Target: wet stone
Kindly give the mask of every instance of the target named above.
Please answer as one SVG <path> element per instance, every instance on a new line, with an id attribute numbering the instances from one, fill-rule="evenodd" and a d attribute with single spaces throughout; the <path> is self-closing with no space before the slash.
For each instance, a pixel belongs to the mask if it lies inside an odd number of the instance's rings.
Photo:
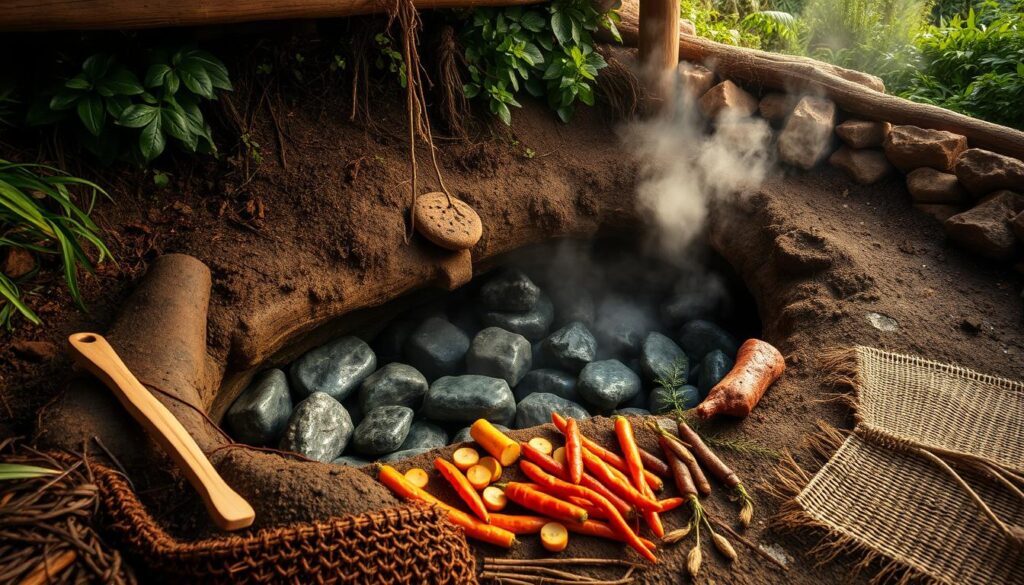
<path id="1" fill-rule="evenodd" d="M 565 369 L 572 372 L 578 372 L 588 363 L 594 360 L 597 352 L 597 341 L 584 324 L 578 321 L 570 323 L 548 336 L 544 343 L 545 348 L 550 357 L 558 364 Z"/>
<path id="2" fill-rule="evenodd" d="M 554 308 L 549 298 L 542 294 L 533 308 L 525 312 L 498 312 L 494 311 L 484 312 L 481 316 L 482 323 L 487 326 L 498 327 L 523 336 L 532 341 L 542 339 L 548 332 L 554 317 Z"/>
<path id="3" fill-rule="evenodd" d="M 285 373 L 279 369 L 271 369 L 259 374 L 235 401 L 227 412 L 225 417 L 235 439 L 246 444 L 260 446 L 274 444 L 282 433 L 292 412 L 293 406 Z"/>
<path id="4" fill-rule="evenodd" d="M 564 417 L 580 419 L 589 418 L 589 413 L 580 405 L 555 395 L 546 393 L 534 393 L 522 400 L 517 406 L 515 428 L 522 429 L 551 422 L 551 412 L 556 412 Z"/>
<path id="5" fill-rule="evenodd" d="M 330 462 L 333 464 L 340 465 L 344 465 L 352 467 L 362 467 L 371 463 L 372 462 L 357 456 L 347 455 L 339 456 Z"/>
<path id="6" fill-rule="evenodd" d="M 419 448 L 417 449 L 411 449 L 398 451 L 382 456 L 376 460 L 383 463 L 390 463 L 414 457 L 430 450 L 426 448 Z"/>
<path id="7" fill-rule="evenodd" d="M 640 390 L 641 383 L 638 375 L 616 359 L 592 362 L 583 368 L 577 384 L 577 390 L 583 399 L 598 410 L 609 411 L 633 398 Z"/>
<path id="8" fill-rule="evenodd" d="M 399 448 L 399 450 L 419 449 L 429 449 L 442 447 L 448 444 L 448 435 L 446 431 L 438 425 L 425 421 L 415 421 L 411 426 L 405 440 Z"/>
<path id="9" fill-rule="evenodd" d="M 532 361 L 532 348 L 529 341 L 521 335 L 496 327 L 488 327 L 477 334 L 473 339 L 466 358 L 468 373 L 488 376 L 505 380 L 510 387 L 515 386 L 530 369 Z"/>
<path id="10" fill-rule="evenodd" d="M 688 360 L 686 354 L 676 343 L 666 336 L 657 332 L 651 332 L 646 337 L 641 348 L 640 363 L 641 371 L 646 381 L 653 384 L 660 378 L 667 378 L 677 373 L 681 380 L 686 380 L 688 373 Z"/>
<path id="11" fill-rule="evenodd" d="M 540 296 L 540 288 L 525 274 L 521 270 L 511 269 L 504 271 L 487 281 L 480 289 L 479 298 L 481 306 L 490 311 L 505 312 L 526 312 L 534 308 Z"/>
<path id="12" fill-rule="evenodd" d="M 470 424 L 480 418 L 485 418 L 493 423 L 508 424 L 514 419 L 516 407 L 513 395 L 506 381 L 502 379 L 478 375 L 464 375 L 460 376 L 445 376 L 435 381 L 428 390 L 421 413 L 429 419 L 437 422 Z"/>
<path id="13" fill-rule="evenodd" d="M 533 393 L 549 393 L 570 401 L 579 402 L 580 398 L 576 389 L 576 376 L 558 369 L 544 368 L 528 372 L 514 389 L 515 398 L 518 402 Z"/>
<path id="14" fill-rule="evenodd" d="M 463 331 L 445 319 L 434 316 L 426 319 L 414 330 L 407 340 L 404 349 L 406 362 L 417 369 L 429 380 L 460 373 L 463 369 L 465 356 L 470 346 L 470 340 Z"/>
<path id="15" fill-rule="evenodd" d="M 360 406 L 363 412 L 368 412 L 378 407 L 391 405 L 404 406 L 414 409 L 418 408 L 429 387 L 427 380 L 418 370 L 406 364 L 396 362 L 387 365 L 375 372 L 363 381 L 359 394 Z"/>
<path id="16" fill-rule="evenodd" d="M 677 403 L 684 409 L 691 409 L 701 402 L 701 396 L 699 391 L 695 386 L 689 385 L 684 385 L 675 389 L 659 387 L 651 392 L 649 400 L 649 409 L 651 413 L 657 414 L 661 414 L 672 411 L 675 407 Z"/>
<path id="17" fill-rule="evenodd" d="M 735 356 L 739 345 L 732 336 L 714 323 L 704 320 L 694 320 L 682 325 L 679 336 L 679 345 L 690 357 L 696 360 L 700 360 L 708 353 L 717 349 L 722 351 L 729 356 Z"/>
<path id="18" fill-rule="evenodd" d="M 316 392 L 323 392 L 339 401 L 344 399 L 358 387 L 362 381 L 376 369 L 376 357 L 370 346 L 357 337 L 346 336 L 309 351 L 293 363 L 289 371 L 292 390 L 297 397 L 304 398 Z"/>
<path id="19" fill-rule="evenodd" d="M 399 450 L 408 435 L 414 414 L 412 409 L 404 406 L 381 406 L 365 413 L 363 420 L 355 430 L 352 439 L 355 450 L 366 455 L 381 455 Z"/>
<path id="20" fill-rule="evenodd" d="M 707 396 L 710 391 L 721 379 L 725 377 L 732 368 L 734 364 L 734 360 L 720 350 L 716 349 L 705 355 L 702 361 L 700 375 L 698 381 L 698 387 L 702 399 Z"/>
<path id="21" fill-rule="evenodd" d="M 349 414 L 342 404 L 324 392 L 315 392 L 296 406 L 288 422 L 279 446 L 283 450 L 297 452 L 311 459 L 323 462 L 329 462 L 339 456 L 348 444 L 353 432 L 353 426 Z"/>

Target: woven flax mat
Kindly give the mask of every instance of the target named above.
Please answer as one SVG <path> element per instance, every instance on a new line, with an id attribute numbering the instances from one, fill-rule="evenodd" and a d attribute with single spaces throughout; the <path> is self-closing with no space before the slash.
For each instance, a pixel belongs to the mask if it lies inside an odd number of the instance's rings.
<path id="1" fill-rule="evenodd" d="M 782 526 L 819 528 L 827 535 L 816 551 L 827 560 L 846 552 L 860 557 L 859 567 L 880 566 L 876 581 L 945 583 L 950 585 L 1024 583 L 1024 556 L 1020 536 L 1024 534 L 1024 497 L 1020 474 L 1024 461 L 1024 384 L 981 374 L 962 368 L 858 346 L 830 360 L 835 381 L 850 388 L 858 426 L 845 438 L 834 433 L 830 442 L 838 449 L 813 478 L 799 471 L 787 473 L 795 497 L 784 506 L 777 519 Z"/>

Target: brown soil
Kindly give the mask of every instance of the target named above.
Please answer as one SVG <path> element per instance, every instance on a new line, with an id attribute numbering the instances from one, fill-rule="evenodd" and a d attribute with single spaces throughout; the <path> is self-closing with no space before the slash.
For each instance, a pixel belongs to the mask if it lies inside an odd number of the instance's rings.
<path id="1" fill-rule="evenodd" d="M 243 120 L 253 119 L 251 134 L 262 146 L 259 169 L 230 146 L 232 133 L 222 129 L 226 158 L 219 162 L 172 162 L 172 185 L 154 189 L 149 177 L 122 169 L 100 173 L 111 186 L 115 204 L 103 204 L 98 213 L 120 263 L 84 280 L 88 315 L 70 309 L 57 282 L 44 282 L 37 302 L 46 327 L 23 327 L 1 341 L 0 434 L 32 432 L 38 407 L 60 395 L 70 366 L 63 354 L 18 350 L 27 339 L 59 345 L 68 333 L 86 329 L 104 331 L 149 261 L 163 252 L 184 252 L 202 259 L 213 271 L 208 342 L 210 361 L 229 372 L 243 371 L 279 354 L 308 323 L 329 323 L 342 307 L 374 306 L 430 280 L 438 253 L 421 240 L 403 244 L 407 150 L 401 139 L 402 109 L 395 97 L 373 99 L 374 130 L 348 120 L 347 84 L 324 83 L 311 100 L 309 88 L 286 85 L 270 116 L 258 86 L 242 82 L 232 99 Z M 912 209 L 901 181 L 860 188 L 830 169 L 773 178 L 750 197 L 715 206 L 709 241 L 741 274 L 756 300 L 766 338 L 787 355 L 788 372 L 747 420 L 719 422 L 714 428 L 727 436 L 793 449 L 802 465 L 815 466 L 803 445 L 818 419 L 848 428 L 848 412 L 828 397 L 819 363 L 822 349 L 862 343 L 956 363 L 993 374 L 1020 378 L 1024 344 L 1019 277 L 948 246 L 934 220 Z M 513 132 L 491 126 L 469 143 L 441 141 L 442 161 L 450 189 L 480 212 L 485 228 L 473 261 L 489 260 L 522 242 L 552 234 L 639 233 L 632 198 L 633 166 L 623 160 L 605 110 L 582 110 L 572 125 L 560 125 L 544 107 L 530 102 L 516 117 Z M 352 471 L 319 465 L 317 473 L 296 474 L 276 456 L 231 450 L 219 462 L 230 482 L 233 466 L 261 468 L 266 480 L 236 487 L 245 495 L 279 503 L 260 516 L 263 525 L 396 505 L 393 497 Z M 756 490 L 757 514 L 749 539 L 781 546 L 793 559 L 785 576 L 741 548 L 742 563 L 731 569 L 705 545 L 705 578 L 714 583 L 810 583 L 855 581 L 845 561 L 818 567 L 806 555 L 813 538 L 775 532 L 765 524 L 776 505 Z M 188 487 L 161 463 L 146 471 L 147 498 L 157 515 L 182 536 L 209 530 Z M 772 483 L 774 462 L 750 455 L 729 453 L 728 458 L 749 486 Z M 661 565 L 643 574 L 647 582 L 682 582 L 686 548 L 663 550 Z M 574 537 L 566 555 L 606 557 L 623 555 L 621 545 Z M 868 312 L 884 313 L 900 324 L 895 332 L 878 331 L 865 318 Z M 707 505 L 719 517 L 732 519 L 735 509 L 722 494 L 714 494 Z M 608 419 L 585 422 L 583 430 L 599 439 L 610 439 Z M 524 538 L 512 556 L 544 556 L 533 538 Z M 228 399 L 209 395 L 204 406 L 218 411 Z M 401 464 L 429 468 L 433 453 Z M 545 427 L 517 433 L 520 438 L 553 431 Z M 668 514 L 667 528 L 679 526 L 682 514 Z M 435 476 L 431 489 L 452 500 Z M 652 438 L 641 432 L 641 440 L 653 449 Z M 499 552 L 482 545 L 481 556 Z"/>

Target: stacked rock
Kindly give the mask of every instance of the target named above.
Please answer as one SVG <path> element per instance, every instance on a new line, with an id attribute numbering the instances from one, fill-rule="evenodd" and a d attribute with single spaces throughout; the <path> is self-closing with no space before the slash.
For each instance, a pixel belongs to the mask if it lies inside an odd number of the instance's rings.
<path id="1" fill-rule="evenodd" d="M 681 285 L 662 302 L 660 311 L 621 295 L 608 294 L 597 303 L 587 291 L 563 286 L 550 297 L 522 270 L 502 269 L 470 295 L 457 291 L 448 310 L 434 305 L 416 309 L 386 325 L 370 344 L 348 335 L 306 352 L 285 370 L 271 369 L 258 374 L 226 413 L 226 423 L 237 440 L 258 446 L 275 445 L 318 461 L 359 466 L 375 460 L 390 461 L 469 439 L 469 424 L 484 417 L 504 430 L 550 423 L 553 411 L 574 419 L 614 413 L 645 414 L 695 406 L 730 369 L 738 346 L 733 336 L 701 317 L 717 313 L 727 295 L 720 279 L 706 276 L 700 285 Z"/>

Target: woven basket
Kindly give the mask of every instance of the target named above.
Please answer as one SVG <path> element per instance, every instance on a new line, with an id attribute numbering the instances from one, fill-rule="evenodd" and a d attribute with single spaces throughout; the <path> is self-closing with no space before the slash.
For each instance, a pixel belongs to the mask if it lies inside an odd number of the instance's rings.
<path id="1" fill-rule="evenodd" d="M 461 531 L 444 519 L 444 514 L 435 507 L 405 506 L 367 514 L 258 530 L 247 534 L 190 542 L 178 541 L 163 530 L 148 513 L 122 476 L 108 468 L 93 464 L 95 480 L 100 490 L 105 528 L 141 572 L 148 572 L 163 581 L 177 583 L 280 583 L 437 584 L 476 583 L 475 559 Z"/>

